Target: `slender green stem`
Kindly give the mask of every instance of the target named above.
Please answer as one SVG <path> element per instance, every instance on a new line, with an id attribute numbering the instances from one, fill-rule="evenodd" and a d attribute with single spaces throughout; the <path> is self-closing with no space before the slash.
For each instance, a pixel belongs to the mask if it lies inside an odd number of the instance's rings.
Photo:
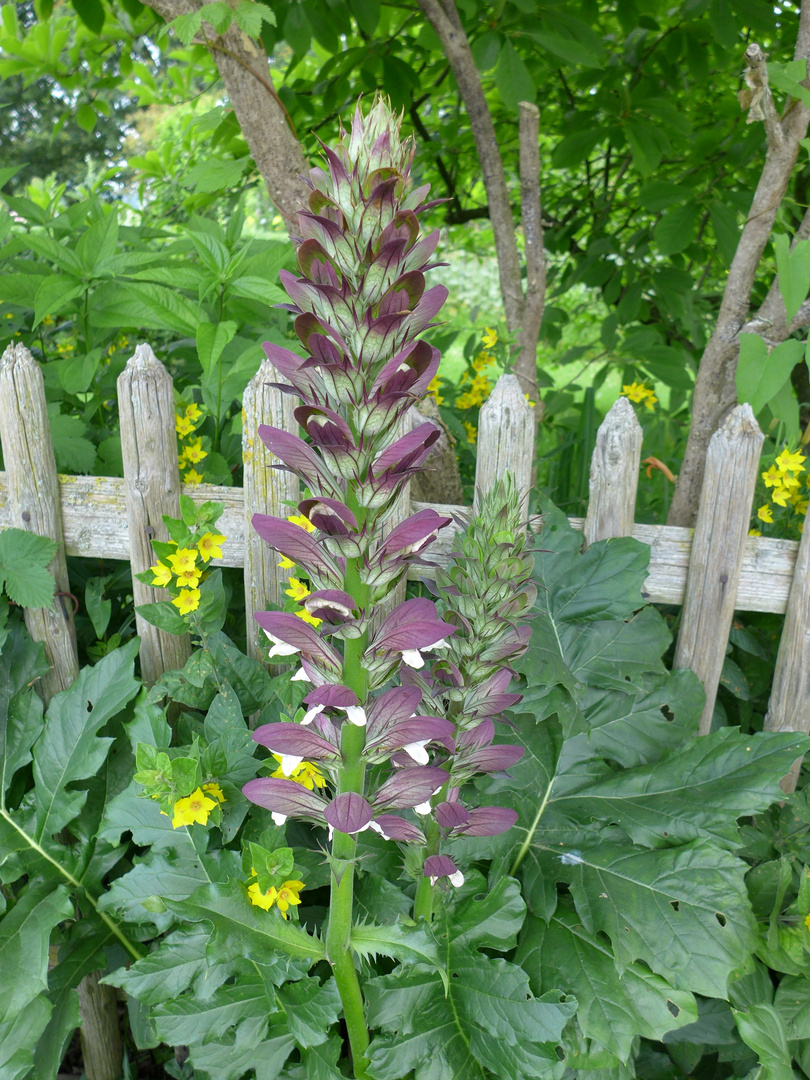
<path id="1" fill-rule="evenodd" d="M 18 825 L 4 809 L 0 806 L 0 815 L 18 834 L 24 838 L 27 844 L 49 863 L 76 889 L 80 890 L 102 920 L 126 950 L 136 961 L 143 958 L 143 954 L 135 947 L 112 919 L 104 912 L 99 910 L 97 901 L 83 886 L 81 882 Z"/>
<path id="2" fill-rule="evenodd" d="M 514 876 L 517 870 L 525 857 L 545 809 L 549 800 L 553 784 L 549 781 L 544 796 L 539 806 L 532 824 L 527 832 L 526 836 L 517 853 L 509 872 L 509 876 Z"/>

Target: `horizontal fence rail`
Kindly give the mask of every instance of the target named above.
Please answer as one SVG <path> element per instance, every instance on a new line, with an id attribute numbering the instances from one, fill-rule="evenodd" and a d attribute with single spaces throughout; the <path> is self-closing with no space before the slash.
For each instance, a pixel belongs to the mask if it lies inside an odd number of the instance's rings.
<path id="1" fill-rule="evenodd" d="M 124 560 L 130 559 L 129 533 L 126 511 L 125 483 L 121 478 L 58 475 L 65 551 L 68 556 Z M 785 613 L 799 545 L 796 541 L 755 537 L 746 538 L 735 608 L 741 611 Z M 643 590 L 643 597 L 653 603 L 679 605 L 683 603 L 694 531 L 686 528 L 635 523 L 630 534 L 650 548 L 650 573 Z M 246 539 L 244 489 L 203 484 L 182 487 L 183 493 L 200 501 L 208 499 L 224 502 L 225 511 L 217 526 L 227 538 L 222 560 L 213 560 L 213 565 L 243 568 Z M 454 522 L 443 529 L 430 550 L 429 560 L 447 567 L 457 526 Z M 0 471 L 0 529 L 12 525 L 7 477 Z M 411 501 L 412 514 L 429 506 L 441 513 L 458 516 L 469 514 L 469 507 Z M 430 566 L 416 566 L 410 572 L 411 579 L 432 578 L 433 572 Z M 568 520 L 575 529 L 584 530 L 584 519 L 572 517 Z M 531 523 L 537 529 L 543 520 L 539 516 Z"/>

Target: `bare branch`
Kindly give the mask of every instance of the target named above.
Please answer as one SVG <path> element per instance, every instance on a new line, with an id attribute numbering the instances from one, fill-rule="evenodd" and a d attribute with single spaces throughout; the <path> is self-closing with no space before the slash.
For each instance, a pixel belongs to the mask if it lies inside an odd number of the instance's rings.
<path id="1" fill-rule="evenodd" d="M 437 34 L 444 48 L 465 105 L 479 156 L 489 205 L 499 269 L 500 285 L 508 328 L 513 333 L 521 329 L 524 305 L 519 259 L 505 177 L 493 123 L 474 61 L 453 0 L 418 0 L 421 9 Z"/>
<path id="2" fill-rule="evenodd" d="M 545 301 L 546 269 L 541 208 L 539 140 L 539 109 L 532 103 L 520 102 L 519 140 L 520 144 L 521 214 L 524 237 L 527 278 L 523 320 L 518 340 L 520 349 L 515 365 L 515 373 L 532 401 L 537 401 L 537 346 Z"/>
<path id="3" fill-rule="evenodd" d="M 736 403 L 735 373 L 739 350 L 739 334 L 747 321 L 752 286 L 766 244 L 796 161 L 800 142 L 806 135 L 810 112 L 800 101 L 794 101 L 779 123 L 780 135 L 769 133 L 766 157 L 751 207 L 730 268 L 714 332 L 701 358 L 693 400 L 692 420 L 683 463 L 668 517 L 668 525 L 691 526 L 695 520 L 709 439 Z M 800 15 L 796 58 L 807 60 L 810 55 L 810 0 L 804 0 Z"/>

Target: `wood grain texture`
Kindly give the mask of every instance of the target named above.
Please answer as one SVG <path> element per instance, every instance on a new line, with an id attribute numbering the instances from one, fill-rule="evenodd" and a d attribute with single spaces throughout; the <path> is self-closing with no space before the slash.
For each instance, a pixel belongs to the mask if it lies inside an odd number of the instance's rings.
<path id="1" fill-rule="evenodd" d="M 300 496 L 298 478 L 285 470 L 274 468 L 278 460 L 259 438 L 258 429 L 260 425 L 279 427 L 292 432 L 299 431 L 293 412 L 298 400 L 270 385 L 280 379 L 270 360 L 266 359 L 246 389 L 243 399 L 243 439 L 244 489 L 239 491 L 241 498 L 238 538 L 228 529 L 232 516 L 228 511 L 220 522 L 221 532 L 229 538 L 227 543 L 229 558 L 236 552 L 236 543 L 241 543 L 241 563 L 244 567 L 248 654 L 258 659 L 265 659 L 268 641 L 253 619 L 254 612 L 266 610 L 269 603 L 282 605 L 282 591 L 290 572 L 279 567 L 280 555 L 257 535 L 250 524 L 254 512 L 283 518 L 296 512 L 286 501 L 298 502 Z"/>
<path id="2" fill-rule="evenodd" d="M 632 406 L 625 397 L 619 397 L 598 429 L 595 449 L 591 460 L 588 508 L 584 526 L 585 539 L 588 545 L 598 540 L 631 535 L 633 528 L 643 432 Z"/>
<path id="3" fill-rule="evenodd" d="M 502 375 L 489 398 L 480 409 L 477 439 L 478 444 L 475 484 L 476 493 L 487 491 L 507 472 L 511 473 L 521 497 L 527 499 L 531 486 L 531 475 L 534 453 L 534 421 L 532 408 L 526 400 L 519 381 L 515 375 Z"/>
<path id="4" fill-rule="evenodd" d="M 700 723 L 700 734 L 706 734 L 710 729 L 716 696 L 734 611 L 746 542 L 763 438 L 749 405 L 745 404 L 735 408 L 712 438 L 709 446 L 689 567 L 681 626 L 673 664 L 674 668 L 690 668 L 704 684 L 706 699 Z"/>
<path id="5" fill-rule="evenodd" d="M 799 547 L 775 669 L 769 704 L 764 723 L 765 730 L 810 733 L 810 529 L 805 529 Z M 795 790 L 803 758 L 798 758 L 780 783 L 786 794 Z"/>
<path id="6" fill-rule="evenodd" d="M 95 971 L 84 977 L 78 987 L 79 1004 L 82 1022 L 80 1032 L 83 1065 L 87 1080 L 119 1080 L 122 1068 L 123 1045 L 118 1020 L 118 1004 L 115 988 L 99 982 L 103 972 Z"/>
<path id="7" fill-rule="evenodd" d="M 7 471 L 6 478 L 8 513 L 1 526 L 11 526 L 50 538 L 60 546 L 48 568 L 55 578 L 57 594 L 70 592 L 64 546 L 61 502 L 41 369 L 25 346 L 18 344 L 7 347 L 0 361 L 0 439 Z M 72 603 L 68 597 L 55 595 L 53 608 L 25 609 L 25 622 L 31 637 L 44 644 L 50 670 L 39 682 L 37 689 L 47 704 L 55 693 L 67 688 L 79 673 Z"/>
<path id="8" fill-rule="evenodd" d="M 127 561 L 130 555 L 124 480 L 115 478 L 59 475 L 66 555 Z M 793 541 L 747 536 L 737 594 L 737 610 L 782 613 L 786 610 L 799 543 Z M 652 603 L 679 605 L 683 602 L 694 530 L 681 527 L 635 524 L 631 535 L 651 548 L 649 574 L 642 594 Z M 245 510 L 243 488 L 203 485 L 182 487 L 182 492 L 201 502 L 209 499 L 225 502 L 225 511 L 218 526 L 227 539 L 221 560 L 214 560 L 212 566 L 244 567 L 246 519 L 253 515 Z M 445 566 L 456 526 L 452 524 L 442 531 L 430 551 L 430 558 Z M 0 472 L 0 529 L 12 524 L 6 473 Z M 469 507 L 411 500 L 411 514 L 431 505 L 441 513 L 469 513 Z M 430 567 L 414 567 L 409 573 L 409 580 L 433 577 Z M 584 519 L 571 517 L 568 523 L 582 532 Z"/>
<path id="9" fill-rule="evenodd" d="M 117 382 L 118 400 L 123 463 L 125 500 L 129 539 L 129 554 L 133 575 L 147 570 L 156 560 L 151 544 L 152 539 L 169 541 L 161 515 L 179 517 L 180 478 L 178 461 L 172 381 L 164 366 L 159 362 L 148 344 L 139 344 Z M 147 685 L 152 685 L 164 671 L 183 667 L 190 654 L 190 639 L 188 635 L 177 636 L 166 633 L 148 623 L 137 614 L 137 606 L 167 599 L 169 594 L 164 590 L 145 585 L 133 577 L 133 592 L 136 609 L 136 627 L 141 639 L 140 661 L 143 678 Z"/>

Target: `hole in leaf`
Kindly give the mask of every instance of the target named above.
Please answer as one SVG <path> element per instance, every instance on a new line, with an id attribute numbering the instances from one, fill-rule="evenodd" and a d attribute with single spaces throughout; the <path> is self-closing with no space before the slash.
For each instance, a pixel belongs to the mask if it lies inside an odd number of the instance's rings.
<path id="1" fill-rule="evenodd" d="M 559 1046 L 555 1047 L 555 1051 L 559 1061 L 564 1061 L 566 1057 L 564 1050 Z"/>
<path id="2" fill-rule="evenodd" d="M 456 972 L 452 973 L 452 978 L 456 979 L 460 978 L 459 977 L 458 973 L 454 973 Z"/>
<path id="3" fill-rule="evenodd" d="M 678 1017 L 681 1010 L 675 1003 L 667 999 L 666 1004 L 668 1009 L 674 1018 Z"/>
<path id="4" fill-rule="evenodd" d="M 631 678 L 629 675 L 625 675 L 624 679 L 628 682 L 631 682 Z"/>
<path id="5" fill-rule="evenodd" d="M 727 921 L 725 916 L 721 913 L 715 913 L 715 917 L 721 927 L 725 927 Z"/>
<path id="6" fill-rule="evenodd" d="M 677 912 L 680 910 L 680 905 L 679 901 L 675 900 L 671 901 L 670 902 L 672 909 Z"/>
<path id="7" fill-rule="evenodd" d="M 675 716 L 671 709 L 665 704 L 660 707 L 660 711 L 663 716 L 668 722 L 672 722 L 674 720 Z"/>
<path id="8" fill-rule="evenodd" d="M 532 996 L 531 993 L 527 992 L 526 995 L 526 1000 L 528 1001 L 532 1000 Z"/>

